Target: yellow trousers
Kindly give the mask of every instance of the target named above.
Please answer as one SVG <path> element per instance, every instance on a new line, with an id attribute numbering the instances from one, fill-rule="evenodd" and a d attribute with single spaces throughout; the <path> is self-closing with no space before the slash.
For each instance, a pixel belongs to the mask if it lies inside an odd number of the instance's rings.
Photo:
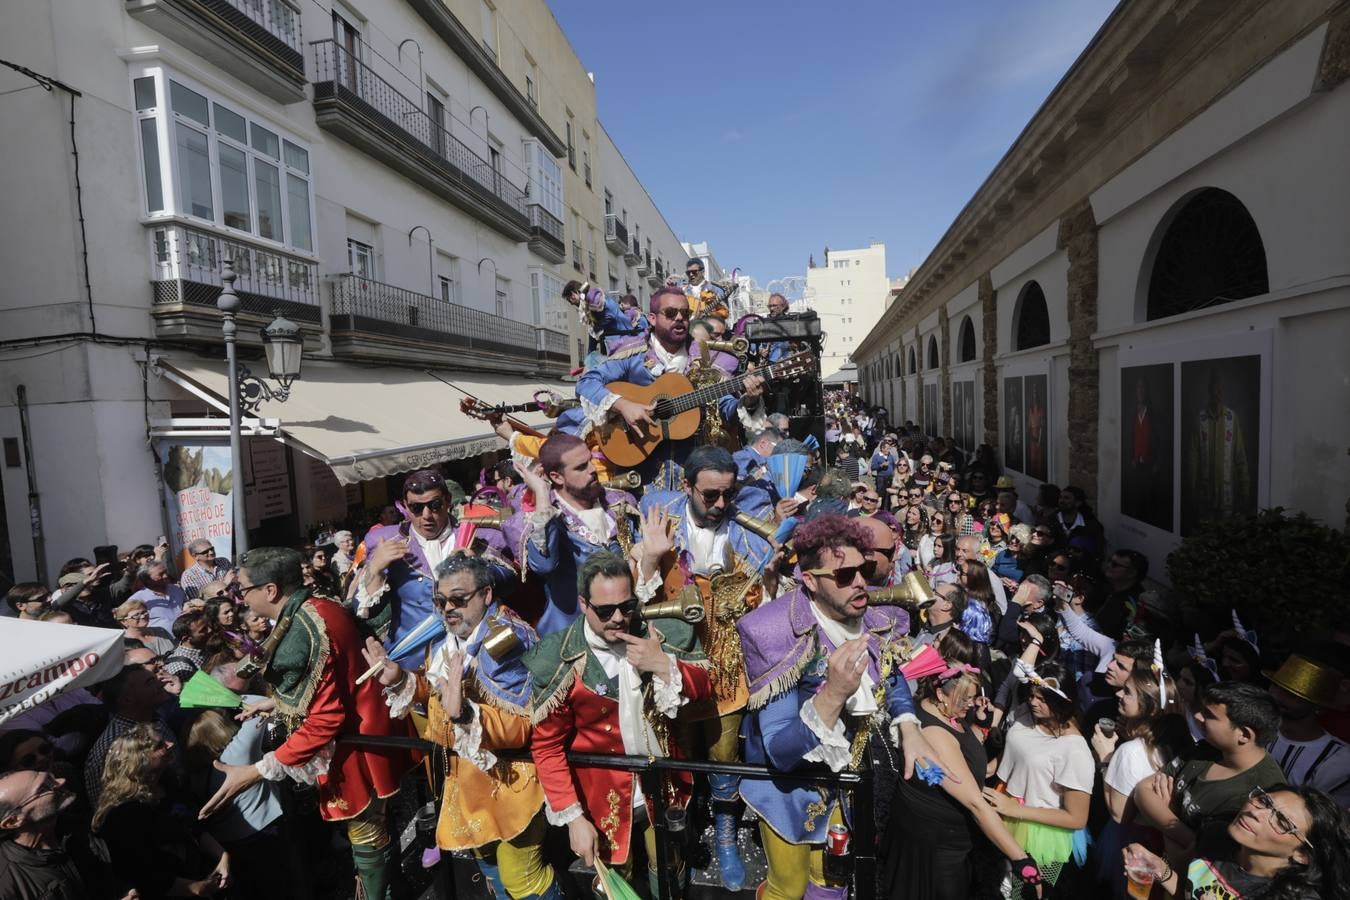
<path id="1" fill-rule="evenodd" d="M 495 862 L 503 886 L 512 899 L 541 895 L 549 889 L 554 879 L 552 868 L 544 860 L 542 849 L 547 824 L 541 811 L 521 833 L 512 839 L 495 842 L 474 851 L 476 857 Z"/>
<path id="2" fill-rule="evenodd" d="M 762 900 L 801 900 L 807 890 L 808 882 L 818 886 L 825 886 L 823 844 L 794 844 L 783 839 L 762 818 L 759 824 L 762 843 L 768 865 L 768 875 Z M 830 814 L 829 824 L 839 824 L 843 823 L 841 807 L 836 803 Z"/>

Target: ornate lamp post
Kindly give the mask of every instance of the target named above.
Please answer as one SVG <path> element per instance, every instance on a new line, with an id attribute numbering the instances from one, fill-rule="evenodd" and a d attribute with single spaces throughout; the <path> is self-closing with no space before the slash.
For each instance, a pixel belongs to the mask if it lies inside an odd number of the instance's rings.
<path id="1" fill-rule="evenodd" d="M 269 376 L 279 384 L 274 388 L 237 361 L 236 349 L 236 316 L 241 302 L 233 287 L 236 277 L 232 259 L 226 258 L 222 268 L 222 290 L 216 305 L 222 314 L 222 332 L 225 343 L 228 369 L 231 463 L 233 474 L 232 493 L 233 517 L 233 555 L 236 562 L 248 548 L 242 456 L 241 417 L 244 412 L 254 412 L 265 401 L 283 402 L 288 399 L 291 385 L 300 375 L 303 343 L 300 326 L 279 316 L 261 330 Z"/>

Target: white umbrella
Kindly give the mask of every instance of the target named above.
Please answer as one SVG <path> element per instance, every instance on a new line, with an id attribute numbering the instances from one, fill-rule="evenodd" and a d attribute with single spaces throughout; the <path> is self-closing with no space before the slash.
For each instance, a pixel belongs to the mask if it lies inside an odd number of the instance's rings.
<path id="1" fill-rule="evenodd" d="M 0 625 L 0 724 L 32 709 L 75 687 L 91 685 L 111 678 L 121 670 L 123 632 L 118 630 L 5 618 Z"/>

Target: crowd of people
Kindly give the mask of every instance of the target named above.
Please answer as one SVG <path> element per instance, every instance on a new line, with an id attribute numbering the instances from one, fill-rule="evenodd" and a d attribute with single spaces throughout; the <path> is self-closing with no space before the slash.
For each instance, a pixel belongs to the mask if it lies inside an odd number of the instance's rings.
<path id="1" fill-rule="evenodd" d="M 558 900 L 569 863 L 612 869 L 645 895 L 682 893 L 696 864 L 729 891 L 755 889 L 762 900 L 843 900 L 862 876 L 850 857 L 876 858 L 877 880 L 862 891 L 892 898 L 1164 896 L 1276 900 L 1350 897 L 1350 752 L 1345 744 L 1350 634 L 1338 632 L 1274 661 L 1240 620 L 1189 640 L 1165 592 L 1150 588 L 1147 558 L 1108 536 L 1079 487 L 1046 485 L 1024 500 L 987 445 L 968 453 L 842 391 L 824 395 L 820 422 L 788 415 L 787 387 L 755 374 L 755 366 L 801 351 L 788 340 L 745 348 L 716 342 L 745 328 L 727 320 L 724 292 L 690 259 L 687 286 L 658 289 L 646 311 L 573 281 L 565 289 L 594 338 L 576 393 L 547 436 L 493 414 L 508 451 L 484 463 L 476 484 L 458 485 L 437 467 L 408 473 L 374 523 L 296 547 L 261 547 L 227 560 L 205 539 L 189 544 L 181 567 L 165 542 L 139 546 L 113 563 L 71 558 L 55 584 L 16 584 L 5 604 L 17 619 L 122 629 L 123 667 L 111 680 L 65 693 L 0 725 L 0 899 L 403 895 L 395 798 L 410 782 L 429 778 L 436 799 L 434 837 L 423 864 L 470 852 L 487 891 L 500 900 Z M 616 382 L 644 385 L 671 371 L 729 385 L 690 439 L 659 441 L 661 410 L 610 390 Z M 690 759 L 767 766 L 763 778 L 730 768 L 696 776 L 674 764 L 640 776 L 601 757 Z M 652 436 L 643 462 L 619 467 L 604 452 L 613 431 Z M 757 843 L 768 865 L 763 883 L 747 883 L 748 848 Z M 871 799 L 830 776 L 865 770 Z M 669 828 L 670 857 L 658 858 L 655 825 Z M 770 318 L 788 310 L 775 294 Z"/>

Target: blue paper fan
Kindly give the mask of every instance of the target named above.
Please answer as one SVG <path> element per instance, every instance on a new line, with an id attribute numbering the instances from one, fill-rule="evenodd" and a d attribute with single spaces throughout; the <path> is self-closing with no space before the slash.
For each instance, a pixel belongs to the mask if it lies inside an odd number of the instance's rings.
<path id="1" fill-rule="evenodd" d="M 808 434 L 802 441 L 803 444 L 813 451 L 818 452 L 819 450 L 819 442 L 814 434 Z"/>
<path id="2" fill-rule="evenodd" d="M 766 467 L 777 490 L 780 498 L 790 498 L 795 495 L 803 477 L 809 459 L 805 454 L 793 453 L 770 455 L 766 462 Z"/>
<path id="3" fill-rule="evenodd" d="M 444 622 L 439 612 L 433 612 L 423 619 L 418 625 L 405 635 L 392 647 L 388 649 L 387 654 L 390 659 L 400 660 L 445 635 L 446 631 Z"/>

